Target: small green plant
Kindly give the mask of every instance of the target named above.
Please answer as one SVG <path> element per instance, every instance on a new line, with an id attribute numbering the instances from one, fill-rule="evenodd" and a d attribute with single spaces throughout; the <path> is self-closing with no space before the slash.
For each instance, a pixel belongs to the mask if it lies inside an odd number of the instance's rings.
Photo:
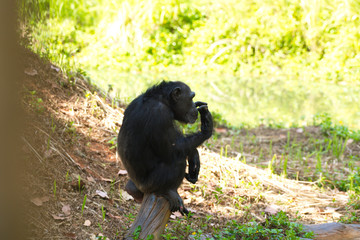
<path id="1" fill-rule="evenodd" d="M 104 208 L 103 204 L 101 207 L 102 217 L 103 221 L 105 221 L 106 211 Z"/>
<path id="2" fill-rule="evenodd" d="M 140 234 L 142 229 L 141 230 L 141 225 L 137 226 L 133 233 L 133 239 L 135 240 L 139 239 Z"/>
<path id="3" fill-rule="evenodd" d="M 152 235 L 148 235 L 146 238 L 146 240 L 153 240 L 154 239 L 154 235 L 150 234 Z"/>
<path id="4" fill-rule="evenodd" d="M 174 239 L 179 239 L 175 236 L 171 236 L 173 235 L 170 233 L 166 233 L 168 234 L 164 234 L 160 235 L 165 239 L 167 240 Z"/>
<path id="5" fill-rule="evenodd" d="M 51 117 L 51 132 L 54 133 L 55 133 L 56 128 L 56 124 L 54 123 L 54 119 L 55 118 Z"/>
<path id="6" fill-rule="evenodd" d="M 47 140 L 47 145 L 46 150 L 49 150 L 50 148 L 51 137 L 49 136 Z"/>
<path id="7" fill-rule="evenodd" d="M 103 232 L 103 229 L 100 223 L 97 224 L 101 232 Z"/>
<path id="8" fill-rule="evenodd" d="M 275 168 L 274 170 L 274 163 L 276 159 L 276 154 L 274 154 L 274 155 L 271 160 L 270 162 L 269 160 L 268 168 L 269 172 L 273 174 L 274 174 L 275 170 L 274 172 Z"/>
<path id="9" fill-rule="evenodd" d="M 110 139 L 107 143 L 111 144 L 110 150 L 111 149 L 112 149 L 116 148 L 117 144 L 117 138 L 115 135 L 114 137 Z"/>
<path id="10" fill-rule="evenodd" d="M 191 234 L 196 231 L 192 223 L 192 219 L 193 213 L 190 213 L 182 219 L 171 220 L 172 224 L 173 222 L 173 227 L 165 229 L 165 233 L 166 234 L 162 235 L 165 239 L 187 239 L 187 237 Z M 182 238 L 179 238 L 179 236 L 182 236 Z"/>
<path id="11" fill-rule="evenodd" d="M 67 171 L 65 178 L 66 183 L 67 182 L 70 182 L 71 180 L 69 175 L 69 171 Z"/>
<path id="12" fill-rule="evenodd" d="M 213 190 L 214 197 L 216 198 L 217 202 L 218 203 L 222 202 L 221 201 L 220 197 L 224 194 L 221 187 L 216 187 L 214 192 Z"/>
<path id="13" fill-rule="evenodd" d="M 283 177 L 287 177 L 287 171 L 288 159 L 288 155 L 286 155 L 285 157 L 284 155 L 283 170 L 282 175 Z"/>
<path id="14" fill-rule="evenodd" d="M 343 191 L 347 191 L 349 190 L 354 193 L 359 195 L 360 191 L 360 167 L 354 167 L 349 166 L 351 171 L 347 178 L 347 179 L 338 180 L 336 183 L 336 185 L 339 189 Z"/>
<path id="15" fill-rule="evenodd" d="M 316 154 L 316 171 L 320 173 L 322 173 L 322 159 L 321 148 L 320 151 L 319 150 Z"/>
<path id="16" fill-rule="evenodd" d="M 86 202 L 87 196 L 86 194 L 85 194 L 82 205 L 81 212 L 81 217 L 83 214 Z"/>
<path id="17" fill-rule="evenodd" d="M 81 180 L 81 177 L 82 176 L 78 175 L 78 189 L 80 193 L 83 189 L 82 188 Z"/>
<path id="18" fill-rule="evenodd" d="M 130 213 L 127 215 L 126 216 L 128 220 L 125 222 L 129 223 L 134 221 L 136 217 L 136 216 L 131 213 Z"/>
<path id="19" fill-rule="evenodd" d="M 263 154 L 263 150 L 261 147 L 259 153 L 258 161 L 261 162 L 264 157 Z"/>
<path id="20" fill-rule="evenodd" d="M 110 188 L 109 195 L 112 195 L 114 193 L 115 189 L 115 183 L 116 183 L 115 179 L 113 179 L 110 184 Z"/>
<path id="21" fill-rule="evenodd" d="M 336 136 L 333 136 L 332 143 L 332 153 L 339 161 L 342 156 L 343 156 L 346 146 L 347 140 L 348 142 L 348 137 L 347 137 L 344 139 L 342 139 Z"/>
<path id="22" fill-rule="evenodd" d="M 339 137 L 343 139 L 347 139 L 350 138 L 356 141 L 360 141 L 360 130 L 354 131 L 356 130 L 351 130 L 347 127 L 342 125 L 334 124 L 329 114 L 327 113 L 323 113 L 325 114 L 318 114 L 314 116 L 314 125 L 316 125 L 320 126 L 323 133 L 329 136 L 334 136 Z"/>
<path id="23" fill-rule="evenodd" d="M 346 214 L 345 216 L 340 217 L 340 218 L 339 222 L 347 224 L 358 223 L 360 222 L 360 215 L 357 215 L 356 212 L 350 212 L 350 214 Z"/>
<path id="24" fill-rule="evenodd" d="M 76 137 L 76 129 L 74 125 L 74 121 L 71 121 L 67 123 L 67 127 L 66 132 L 67 132 L 73 136 L 71 137 Z"/>
<path id="25" fill-rule="evenodd" d="M 32 107 L 35 108 L 36 112 L 40 113 L 44 112 L 45 109 L 42 98 L 36 96 L 36 91 L 29 91 L 30 95 L 30 100 L 29 102 Z"/>

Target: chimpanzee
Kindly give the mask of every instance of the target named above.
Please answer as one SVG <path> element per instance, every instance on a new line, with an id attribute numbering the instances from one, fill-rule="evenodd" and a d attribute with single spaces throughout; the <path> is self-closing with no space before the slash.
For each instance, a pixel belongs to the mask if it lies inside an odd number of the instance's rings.
<path id="1" fill-rule="evenodd" d="M 118 149 L 120 157 L 129 175 L 130 179 L 126 185 L 125 190 L 138 201 L 142 201 L 144 193 L 153 193 L 163 196 L 169 201 L 171 211 L 179 211 L 183 214 L 188 212 L 184 205 L 182 200 L 177 191 L 184 177 L 190 182 L 195 183 L 198 177 L 200 166 L 199 154 L 196 148 L 200 145 L 212 135 L 213 125 L 212 117 L 205 102 L 192 102 L 195 94 L 184 82 L 170 82 L 162 81 L 162 82 L 150 88 L 144 93 L 133 100 L 125 110 L 123 122 L 118 137 Z M 201 119 L 201 131 L 185 136 L 179 130 L 175 124 L 174 120 L 184 123 L 194 123 L 198 116 L 199 111 Z M 189 166 L 188 173 L 185 173 L 186 165 L 186 159 L 188 159 Z"/>

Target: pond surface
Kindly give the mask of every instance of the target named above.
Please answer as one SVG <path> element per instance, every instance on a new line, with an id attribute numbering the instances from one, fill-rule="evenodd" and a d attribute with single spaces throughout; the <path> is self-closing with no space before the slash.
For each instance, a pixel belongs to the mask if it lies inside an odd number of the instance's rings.
<path id="1" fill-rule="evenodd" d="M 90 78 L 106 91 L 110 83 L 113 87 L 117 97 L 126 102 L 130 102 L 134 97 L 146 90 L 149 86 L 162 80 L 177 80 L 186 82 L 196 93 L 195 100 L 207 101 L 210 109 L 219 113 L 234 126 L 245 124 L 255 126 L 262 123 L 267 124 L 282 123 L 287 127 L 292 124 L 303 125 L 312 125 L 314 114 L 328 113 L 337 124 L 343 124 L 353 129 L 360 129 L 360 85 L 353 85 L 337 84 L 326 82 L 314 82 L 304 79 L 285 79 L 280 76 L 256 78 L 216 75 L 196 73 L 192 74 L 182 73 L 171 73 L 166 72 L 160 73 L 115 73 L 107 69 L 99 71 L 89 71 Z"/>

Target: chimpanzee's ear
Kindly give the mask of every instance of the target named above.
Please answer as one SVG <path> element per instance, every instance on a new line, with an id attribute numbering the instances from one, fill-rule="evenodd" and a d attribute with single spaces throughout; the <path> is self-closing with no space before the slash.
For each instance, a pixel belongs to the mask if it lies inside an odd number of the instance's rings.
<path id="1" fill-rule="evenodd" d="M 179 87 L 174 88 L 171 92 L 171 99 L 175 101 L 176 102 L 180 99 L 181 93 L 181 88 Z"/>

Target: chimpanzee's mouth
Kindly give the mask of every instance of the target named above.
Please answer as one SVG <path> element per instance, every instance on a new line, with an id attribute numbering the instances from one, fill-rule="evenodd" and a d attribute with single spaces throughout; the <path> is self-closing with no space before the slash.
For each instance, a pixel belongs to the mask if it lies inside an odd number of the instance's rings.
<path id="1" fill-rule="evenodd" d="M 195 123 L 198 117 L 198 111 L 196 108 L 196 111 L 192 111 L 189 115 L 188 119 L 190 124 L 191 124 Z"/>

